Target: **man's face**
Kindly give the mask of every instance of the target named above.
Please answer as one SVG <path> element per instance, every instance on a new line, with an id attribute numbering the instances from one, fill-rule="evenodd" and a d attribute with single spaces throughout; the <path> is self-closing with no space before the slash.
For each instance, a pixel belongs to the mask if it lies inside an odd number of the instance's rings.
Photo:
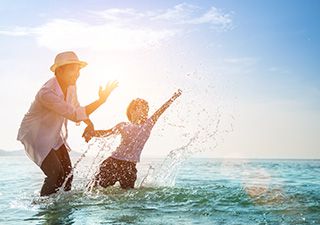
<path id="1" fill-rule="evenodd" d="M 78 78 L 80 74 L 80 66 L 77 64 L 68 64 L 63 66 L 62 66 L 58 68 L 57 67 L 57 71 L 59 75 L 61 74 L 60 78 L 62 79 L 65 84 L 69 86 L 70 85 L 75 85 Z"/>

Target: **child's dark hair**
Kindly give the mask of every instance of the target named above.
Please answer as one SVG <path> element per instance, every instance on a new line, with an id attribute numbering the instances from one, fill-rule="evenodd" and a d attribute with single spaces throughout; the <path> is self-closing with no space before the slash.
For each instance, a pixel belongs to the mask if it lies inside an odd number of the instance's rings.
<path id="1" fill-rule="evenodd" d="M 127 106 L 127 111 L 126 113 L 129 120 L 131 121 L 132 117 L 131 119 L 131 112 L 136 109 L 136 108 L 138 105 L 142 105 L 147 108 L 147 112 L 149 110 L 149 106 L 147 101 L 143 99 L 138 98 L 133 100 L 132 100 L 128 107 Z"/>

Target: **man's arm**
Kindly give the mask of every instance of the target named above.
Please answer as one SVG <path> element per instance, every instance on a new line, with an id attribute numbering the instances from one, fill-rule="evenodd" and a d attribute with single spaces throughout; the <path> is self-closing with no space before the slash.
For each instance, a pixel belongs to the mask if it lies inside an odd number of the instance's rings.
<path id="1" fill-rule="evenodd" d="M 182 91 L 179 89 L 178 91 L 174 93 L 172 97 L 157 110 L 151 117 L 151 118 L 154 124 L 155 123 L 156 123 L 158 119 L 162 114 L 176 99 L 177 98 L 182 94 Z"/>
<path id="2" fill-rule="evenodd" d="M 104 103 L 113 90 L 117 87 L 118 83 L 116 82 L 109 83 L 103 91 L 100 87 L 99 94 L 99 99 L 85 107 L 79 107 L 81 106 L 76 107 L 62 99 L 53 91 L 49 88 L 44 88 L 40 90 L 36 97 L 37 100 L 45 107 L 70 120 L 76 122 L 84 121 L 88 120 L 88 116 L 100 106 Z"/>
<path id="3" fill-rule="evenodd" d="M 85 108 L 87 116 L 88 116 L 104 103 L 107 99 L 113 90 L 118 86 L 118 82 L 114 81 L 112 82 L 107 84 L 105 89 L 103 91 L 102 87 L 100 87 L 99 92 L 99 99 L 86 106 Z"/>

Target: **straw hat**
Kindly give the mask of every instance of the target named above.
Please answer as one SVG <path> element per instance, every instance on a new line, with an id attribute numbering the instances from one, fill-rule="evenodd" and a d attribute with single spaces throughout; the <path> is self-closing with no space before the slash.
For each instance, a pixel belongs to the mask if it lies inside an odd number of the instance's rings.
<path id="1" fill-rule="evenodd" d="M 75 53 L 71 51 L 66 51 L 68 52 L 63 52 L 58 54 L 55 58 L 54 64 L 50 67 L 50 70 L 53 72 L 55 72 L 56 68 L 57 68 L 64 65 L 69 64 L 79 64 L 81 69 L 87 65 L 87 63 L 83 61 L 80 61 Z"/>

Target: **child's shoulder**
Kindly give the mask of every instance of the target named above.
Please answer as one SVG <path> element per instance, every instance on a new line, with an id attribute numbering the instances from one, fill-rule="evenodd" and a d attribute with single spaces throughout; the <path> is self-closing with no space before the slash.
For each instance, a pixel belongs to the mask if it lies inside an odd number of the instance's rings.
<path id="1" fill-rule="evenodd" d="M 128 122 L 122 122 L 118 123 L 115 127 L 115 128 L 119 129 L 123 128 L 129 124 L 131 123 Z"/>
<path id="2" fill-rule="evenodd" d="M 150 127 L 148 126 L 153 127 L 154 126 L 154 122 L 152 118 L 151 117 L 149 118 L 145 121 L 144 126 L 147 126 Z"/>

